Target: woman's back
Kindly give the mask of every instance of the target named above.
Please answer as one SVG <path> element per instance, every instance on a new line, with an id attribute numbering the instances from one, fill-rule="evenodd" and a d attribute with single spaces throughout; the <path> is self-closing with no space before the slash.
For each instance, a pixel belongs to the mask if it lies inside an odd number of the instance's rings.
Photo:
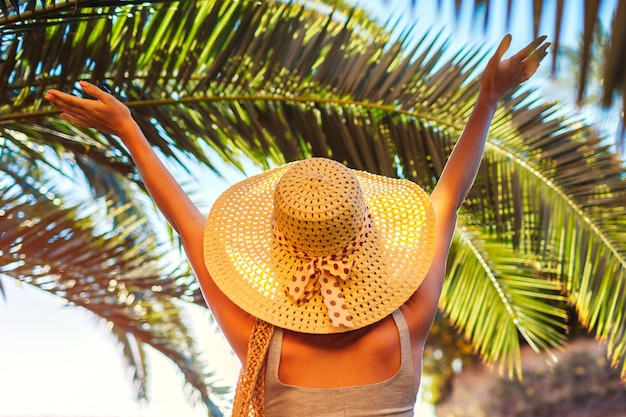
<path id="1" fill-rule="evenodd" d="M 401 359 L 400 334 L 391 316 L 371 326 L 346 333 L 326 335 L 313 335 L 284 331 L 279 373 L 279 380 L 286 384 L 305 387 L 328 388 L 377 383 L 383 381 L 393 376 L 400 369 Z M 414 369 L 421 369 L 421 363 L 416 363 L 413 356 Z M 421 361 L 419 354 L 417 359 Z"/>
<path id="2" fill-rule="evenodd" d="M 276 333 L 270 346 L 267 365 L 265 409 L 267 417 L 279 415 L 281 410 L 290 409 L 298 415 L 335 416 L 411 416 L 416 399 L 419 376 L 415 376 L 408 328 L 401 312 L 397 310 L 392 316 L 364 330 L 357 335 L 335 335 L 329 344 L 322 344 L 319 336 L 302 335 L 280 329 Z"/>

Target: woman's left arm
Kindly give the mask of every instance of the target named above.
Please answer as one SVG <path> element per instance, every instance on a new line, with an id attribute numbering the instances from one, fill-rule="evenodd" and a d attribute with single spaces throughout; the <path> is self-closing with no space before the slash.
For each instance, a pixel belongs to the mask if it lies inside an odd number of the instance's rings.
<path id="1" fill-rule="evenodd" d="M 422 327 L 429 328 L 436 311 L 445 273 L 445 267 L 450 245 L 456 224 L 457 212 L 467 195 L 474 181 L 480 165 L 489 128 L 499 102 L 502 97 L 534 74 L 543 58 L 547 55 L 547 49 L 550 44 L 545 42 L 546 37 L 539 37 L 519 52 L 507 59 L 501 59 L 511 43 L 511 35 L 506 35 L 489 61 L 480 79 L 480 89 L 478 97 L 469 119 L 446 164 L 439 180 L 431 195 L 432 202 L 436 217 L 436 240 L 435 253 L 431 268 L 422 285 L 407 303 L 408 310 L 416 310 L 411 315 L 415 316 Z"/>

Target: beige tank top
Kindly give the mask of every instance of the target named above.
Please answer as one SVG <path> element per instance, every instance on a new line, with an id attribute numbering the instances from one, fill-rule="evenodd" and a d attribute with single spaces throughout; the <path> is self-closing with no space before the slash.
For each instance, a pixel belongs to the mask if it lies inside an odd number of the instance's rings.
<path id="1" fill-rule="evenodd" d="M 282 329 L 276 328 L 269 347 L 265 388 L 265 417 L 384 417 L 391 416 L 412 417 L 417 395 L 414 378 L 409 332 L 406 322 L 400 310 L 395 310 L 392 315 L 400 336 L 401 350 L 401 366 L 397 373 L 387 380 L 377 383 L 360 386 L 352 386 L 337 388 L 310 388 L 287 385 L 280 382 L 278 376 L 279 365 L 283 334 Z"/>

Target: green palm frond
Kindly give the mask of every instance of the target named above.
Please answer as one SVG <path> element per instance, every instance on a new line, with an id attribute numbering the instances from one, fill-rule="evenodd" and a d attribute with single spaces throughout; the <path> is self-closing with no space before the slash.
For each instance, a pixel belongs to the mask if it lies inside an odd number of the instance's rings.
<path id="1" fill-rule="evenodd" d="M 442 307 L 472 342 L 473 346 L 490 365 L 498 363 L 501 371 L 507 370 L 510 376 L 521 376 L 520 343 L 518 334 L 536 351 L 549 356 L 552 349 L 561 346 L 565 341 L 564 333 L 566 328 L 565 298 L 561 293 L 562 286 L 560 282 L 543 278 L 535 256 L 525 256 L 507 244 L 464 227 L 457 232 L 451 252 L 447 278 L 444 284 L 441 303 Z M 481 280 L 474 277 L 486 277 Z"/>
<path id="2" fill-rule="evenodd" d="M 145 346 L 151 346 L 171 359 L 179 368 L 188 384 L 200 393 L 205 404 L 211 404 L 206 378 L 210 376 L 199 361 L 193 342 L 180 316 L 180 309 L 171 299 L 180 299 L 203 304 L 197 285 L 188 271 L 182 267 L 167 274 L 159 263 L 159 249 L 153 236 L 145 233 L 141 219 L 127 217 L 121 222 L 114 221 L 113 216 L 124 211 L 123 207 L 112 211 L 104 217 L 79 207 L 63 208 L 58 197 L 34 181 L 33 162 L 7 161 L 6 154 L 3 159 L 2 194 L 0 198 L 0 274 L 22 281 L 65 300 L 71 305 L 84 308 L 107 322 L 124 348 L 124 356 L 133 372 L 139 398 L 145 397 L 146 367 L 143 357 Z"/>
<path id="3" fill-rule="evenodd" d="M 1 0 L 0 4 L 0 27 L 9 32 L 22 32 L 34 29 L 38 27 L 55 25 L 60 22 L 76 22 L 101 18 L 104 13 L 113 16 L 120 11 L 118 7 L 144 8 L 148 3 L 176 3 L 171 0 L 155 0 L 148 2 L 137 0 L 120 0 L 116 1 L 106 0 Z"/>
<path id="4" fill-rule="evenodd" d="M 74 91 L 74 82 L 85 77 L 112 90 L 129 105 L 151 144 L 176 162 L 183 153 L 212 168 L 207 150 L 242 169 L 242 155 L 262 167 L 310 156 L 331 156 L 354 168 L 413 179 L 429 191 L 434 187 L 449 153 L 470 112 L 479 88 L 474 73 L 484 62 L 485 50 L 467 47 L 453 54 L 441 34 L 417 34 L 414 27 L 392 40 L 388 28 L 379 27 L 358 10 L 336 10 L 330 14 L 297 3 L 206 1 L 123 8 L 110 19 L 111 10 L 103 8 L 103 17 L 36 27 L 17 36 L 8 31 L 3 37 L 3 70 L 11 76 L 0 79 L 2 139 L 19 147 L 24 135 L 50 152 L 82 155 L 97 167 L 104 167 L 136 182 L 125 148 L 114 138 L 73 128 L 56 118 L 41 100 L 46 89 L 52 87 Z M 575 305 L 588 328 L 609 342 L 612 356 L 626 377 L 624 303 L 626 299 L 623 254 L 626 247 L 623 225 L 625 216 L 624 167 L 590 129 L 527 92 L 518 92 L 499 107 L 490 132 L 484 163 L 461 216 L 444 296 L 444 308 L 489 363 L 500 362 L 507 372 L 515 374 L 519 371 L 519 335 L 544 354 L 563 344 L 565 302 Z M 26 50 L 21 44 L 42 46 Z M 34 148 L 21 146 L 27 153 Z"/>
<path id="5" fill-rule="evenodd" d="M 109 321 L 112 333 L 123 348 L 123 356 L 133 373 L 132 377 L 136 387 L 138 398 L 147 400 L 146 389 L 149 367 L 146 361 L 146 347 L 150 346 L 163 355 L 178 367 L 184 378 L 186 385 L 190 387 L 190 398 L 198 398 L 208 409 L 219 410 L 215 403 L 216 397 L 225 394 L 229 391 L 214 384 L 215 374 L 206 371 L 206 366 L 199 359 L 194 340 L 187 331 L 188 327 L 182 320 L 180 307 L 169 298 L 156 303 L 150 302 L 142 302 L 135 304 L 133 308 L 139 311 L 143 317 L 139 319 L 130 317 L 117 317 L 107 308 L 106 314 Z M 213 411 L 210 415 L 221 415 L 220 411 Z"/>
<path id="6" fill-rule="evenodd" d="M 141 399 L 147 399 L 146 391 L 148 376 L 148 366 L 146 362 L 146 352 L 142 345 L 135 338 L 132 333 L 128 333 L 125 329 L 121 329 L 116 326 L 112 326 L 111 332 L 116 338 L 119 344 L 121 344 L 123 351 L 123 355 L 129 367 L 133 370 L 132 378 L 136 387 L 137 397 Z"/>
<path id="7" fill-rule="evenodd" d="M 519 141 L 519 145 L 507 143 L 508 150 L 499 143 L 492 142 L 486 152 L 485 165 L 493 167 L 491 184 L 500 188 L 497 198 L 507 202 L 499 213 L 509 213 L 510 219 L 506 222 L 498 220 L 500 226 L 508 224 L 508 230 L 498 233 L 500 237 L 530 253 L 540 255 L 537 259 L 547 277 L 561 281 L 570 303 L 575 306 L 584 325 L 595 332 L 601 339 L 609 340 L 613 362 L 620 363 L 622 375 L 626 375 L 624 336 L 624 306 L 626 294 L 626 254 L 624 226 L 626 222 L 626 181 L 623 163 L 592 135 L 582 127 L 576 126 L 565 132 L 514 118 L 512 123 L 519 124 L 520 139 L 530 133 L 530 140 Z M 546 106 L 538 106 L 551 116 L 551 109 Z"/>

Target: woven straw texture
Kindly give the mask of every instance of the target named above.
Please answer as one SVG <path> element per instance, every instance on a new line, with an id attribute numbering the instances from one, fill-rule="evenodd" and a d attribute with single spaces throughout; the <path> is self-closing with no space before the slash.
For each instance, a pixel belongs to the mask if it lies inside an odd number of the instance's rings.
<path id="1" fill-rule="evenodd" d="M 277 222 L 288 239 L 299 243 L 301 249 L 316 255 L 328 255 L 336 252 L 352 240 L 363 222 L 362 217 L 365 203 L 371 215 L 371 228 L 359 249 L 352 254 L 354 261 L 349 279 L 338 283 L 352 317 L 355 329 L 380 321 L 405 302 L 420 285 L 431 264 L 434 248 L 434 215 L 428 195 L 415 183 L 348 169 L 335 161 L 319 158 L 284 165 L 249 178 L 229 188 L 215 202 L 208 217 L 204 237 L 205 263 L 210 274 L 220 288 L 233 302 L 252 315 L 279 327 L 306 333 L 324 334 L 342 332 L 350 329 L 334 327 L 331 323 L 320 294 L 297 306 L 285 293 L 286 284 L 307 261 L 287 252 L 277 243 L 272 230 L 273 222 Z M 310 166 L 317 172 L 316 184 L 303 184 L 287 176 L 279 194 L 274 194 L 280 179 L 293 167 L 299 170 L 299 165 Z M 304 201 L 301 211 L 282 207 L 294 206 L 290 199 Z M 348 178 L 337 185 L 337 169 L 347 171 L 339 176 Z"/>
<path id="2" fill-rule="evenodd" d="M 274 326 L 257 318 L 255 321 L 253 329 L 249 340 L 246 367 L 241 371 L 238 382 L 234 400 L 232 417 L 264 417 L 264 411 L 265 377 L 266 373 L 267 353 L 274 330 Z"/>

